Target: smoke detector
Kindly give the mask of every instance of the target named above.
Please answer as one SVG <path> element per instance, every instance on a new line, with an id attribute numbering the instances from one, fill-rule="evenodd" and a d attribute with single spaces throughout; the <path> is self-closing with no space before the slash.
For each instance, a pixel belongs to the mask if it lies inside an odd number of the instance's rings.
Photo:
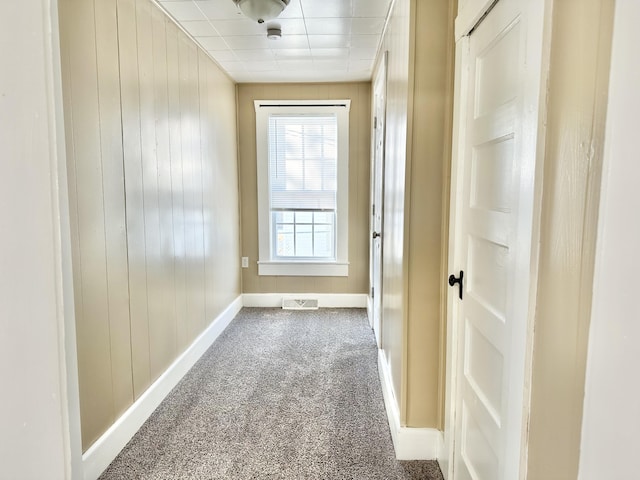
<path id="1" fill-rule="evenodd" d="M 276 17 L 282 13 L 282 12 L 290 2 L 290 0 L 231 0 L 235 3 L 245 16 L 261 24 Z"/>
<path id="2" fill-rule="evenodd" d="M 272 27 L 267 28 L 267 37 L 271 40 L 276 40 L 280 39 L 282 35 L 281 28 L 276 26 Z"/>

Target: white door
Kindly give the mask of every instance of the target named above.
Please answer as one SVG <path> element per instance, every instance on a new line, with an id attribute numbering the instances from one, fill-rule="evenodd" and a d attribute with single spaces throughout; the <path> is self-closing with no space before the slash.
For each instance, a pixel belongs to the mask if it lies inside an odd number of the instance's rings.
<path id="1" fill-rule="evenodd" d="M 373 111 L 374 115 L 373 122 L 372 168 L 371 211 L 370 233 L 371 237 L 370 252 L 370 267 L 371 303 L 372 309 L 371 320 L 378 348 L 382 347 L 381 340 L 382 259 L 383 229 L 383 202 L 385 129 L 386 81 L 386 51 L 376 71 L 373 84 Z"/>
<path id="2" fill-rule="evenodd" d="M 463 298 L 459 299 L 458 284 L 449 291 L 451 318 L 456 335 L 455 348 L 453 447 L 452 471 L 454 480 L 517 480 L 520 476 L 525 414 L 528 404 L 525 399 L 531 278 L 534 272 L 531 245 L 533 218 L 541 68 L 542 28 L 535 29 L 528 7 L 535 3 L 524 0 L 500 0 L 471 31 L 458 41 L 457 49 L 461 56 L 459 81 L 456 168 L 452 191 L 457 193 L 453 208 L 454 255 L 450 270 L 457 278 L 463 270 Z M 537 42 L 539 48 L 532 48 L 530 42 Z M 537 11 L 540 27 L 543 16 Z"/>

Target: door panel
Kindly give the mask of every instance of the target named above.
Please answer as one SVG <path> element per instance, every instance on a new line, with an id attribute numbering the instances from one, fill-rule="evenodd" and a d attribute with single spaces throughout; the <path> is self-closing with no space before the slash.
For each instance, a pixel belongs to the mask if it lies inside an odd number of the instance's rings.
<path id="1" fill-rule="evenodd" d="M 461 142 L 462 191 L 458 208 L 459 222 L 456 261 L 465 272 L 465 294 L 457 309 L 459 350 L 454 450 L 454 479 L 516 480 L 521 441 L 523 393 L 520 381 L 513 382 L 513 371 L 521 381 L 524 376 L 523 356 L 514 354 L 515 349 L 525 349 L 527 339 L 520 337 L 521 328 L 514 328 L 514 322 L 526 322 L 528 305 L 515 305 L 513 299 L 521 288 L 528 288 L 528 284 L 515 282 L 516 259 L 530 244 L 520 244 L 517 240 L 527 226 L 519 216 L 518 204 L 523 191 L 531 193 L 533 189 L 522 189 L 521 174 L 525 44 L 521 18 L 522 0 L 500 0 L 469 36 L 465 89 L 467 93 Z"/>

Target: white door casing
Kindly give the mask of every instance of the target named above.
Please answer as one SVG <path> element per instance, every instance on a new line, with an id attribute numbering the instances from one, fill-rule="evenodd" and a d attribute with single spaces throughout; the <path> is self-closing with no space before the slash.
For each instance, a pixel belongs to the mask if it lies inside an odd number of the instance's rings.
<path id="1" fill-rule="evenodd" d="M 382 295 L 382 259 L 383 237 L 383 207 L 385 130 L 386 94 L 386 74 L 387 52 L 385 52 L 374 74 L 373 87 L 373 114 L 371 185 L 370 255 L 371 320 L 378 348 L 382 347 L 381 329 Z"/>
<path id="2" fill-rule="evenodd" d="M 469 22 L 480 20 L 477 24 L 463 25 L 460 15 L 456 21 L 456 116 L 454 120 L 454 145 L 451 194 L 450 273 L 465 272 L 463 300 L 459 300 L 457 286 L 448 292 L 448 313 L 447 408 L 445 423 L 445 448 L 441 463 L 447 479 L 508 480 L 524 478 L 523 464 L 526 454 L 526 424 L 528 419 L 531 336 L 537 269 L 537 241 L 540 197 L 538 147 L 544 133 L 540 127 L 541 89 L 546 71 L 542 69 L 544 47 L 548 46 L 545 3 L 522 0 L 501 0 L 496 3 L 467 0 L 465 8 L 474 3 L 489 11 L 464 13 Z"/>

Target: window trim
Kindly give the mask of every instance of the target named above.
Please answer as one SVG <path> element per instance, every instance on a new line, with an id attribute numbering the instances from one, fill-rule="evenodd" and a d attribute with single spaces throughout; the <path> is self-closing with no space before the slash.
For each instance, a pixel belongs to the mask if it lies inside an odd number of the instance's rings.
<path id="1" fill-rule="evenodd" d="M 256 124 L 257 195 L 258 203 L 258 242 L 259 246 L 258 275 L 287 276 L 348 276 L 349 268 L 348 255 L 349 191 L 349 124 L 350 100 L 255 100 Z M 301 260 L 273 260 L 271 254 L 271 224 L 269 204 L 268 125 L 269 115 L 274 112 L 300 114 L 309 113 L 311 108 L 319 113 L 336 113 L 338 128 L 337 204 L 336 219 L 336 261 L 329 261 L 324 259 L 316 260 L 305 258 Z"/>

